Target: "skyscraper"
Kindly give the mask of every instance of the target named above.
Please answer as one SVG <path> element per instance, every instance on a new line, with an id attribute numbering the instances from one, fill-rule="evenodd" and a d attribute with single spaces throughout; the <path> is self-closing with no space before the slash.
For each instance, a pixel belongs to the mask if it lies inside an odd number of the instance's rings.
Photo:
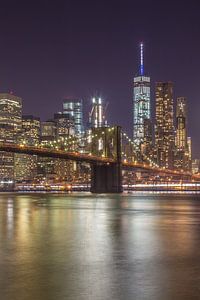
<path id="1" fill-rule="evenodd" d="M 69 138 L 74 136 L 74 118 L 71 114 L 65 113 L 56 113 L 53 120 L 46 121 L 41 123 L 41 139 L 42 145 L 48 147 L 52 144 L 57 141 L 61 147 L 71 149 L 75 147 L 73 143 L 69 146 L 65 139 Z M 56 159 L 58 158 L 38 157 L 38 177 L 43 179 L 43 180 L 48 182 L 55 181 L 61 181 L 65 180 L 70 181 L 73 179 L 74 173 L 73 167 L 75 163 L 68 160 Z"/>
<path id="2" fill-rule="evenodd" d="M 74 120 L 75 130 L 75 134 L 79 136 L 83 134 L 83 111 L 82 100 L 76 99 L 64 99 L 63 104 L 63 113 L 66 114 L 70 115 Z"/>
<path id="3" fill-rule="evenodd" d="M 71 114 L 63 113 L 58 113 L 54 114 L 54 120 L 56 124 L 56 135 L 58 140 L 61 137 L 65 138 L 66 137 L 73 136 L 75 132 L 75 128 L 74 119 Z"/>
<path id="4" fill-rule="evenodd" d="M 191 170 L 192 166 L 192 141 L 191 137 L 187 137 L 187 141 L 188 153 L 188 157 L 189 163 L 188 161 L 189 166 L 189 170 Z"/>
<path id="5" fill-rule="evenodd" d="M 189 159 L 191 162 L 192 158 L 192 141 L 191 137 L 187 137 L 187 140 L 188 152 Z"/>
<path id="6" fill-rule="evenodd" d="M 41 140 L 42 144 L 47 144 L 52 141 L 56 139 L 56 125 L 55 121 L 51 120 L 46 121 L 42 122 L 41 123 Z"/>
<path id="7" fill-rule="evenodd" d="M 16 142 L 16 140 L 18 133 L 21 129 L 22 123 L 22 99 L 12 94 L 5 93 L 1 93 L 0 96 L 0 141 L 5 142 L 12 143 Z"/>
<path id="8" fill-rule="evenodd" d="M 107 126 L 107 122 L 105 118 L 105 111 L 106 109 L 104 104 L 101 98 L 102 97 L 93 97 L 92 100 L 92 107 L 91 111 L 89 115 L 89 119 L 90 127 L 92 128 L 96 128 L 103 127 Z"/>
<path id="9" fill-rule="evenodd" d="M 178 150 L 186 150 L 187 146 L 187 115 L 186 98 L 184 97 L 179 97 L 178 99 L 177 97 L 176 114 L 176 146 Z"/>
<path id="10" fill-rule="evenodd" d="M 195 174 L 199 173 L 200 167 L 200 160 L 199 159 L 196 159 L 192 160 L 192 173 Z"/>
<path id="11" fill-rule="evenodd" d="M 17 137 L 21 129 L 22 123 L 22 100 L 18 97 L 8 93 L 1 93 L 0 96 L 0 142 L 13 143 L 17 143 Z M 14 181 L 14 154 L 0 151 L 0 177 L 1 185 L 9 181 L 12 185 Z"/>
<path id="12" fill-rule="evenodd" d="M 173 169 L 173 154 L 175 146 L 175 134 L 173 118 L 174 117 L 173 112 L 173 84 L 170 82 L 156 82 L 156 108 L 155 131 L 155 140 L 156 158 L 159 165 L 163 167 Z"/>
<path id="13" fill-rule="evenodd" d="M 133 137 L 135 144 L 139 146 L 141 150 L 141 147 L 145 140 L 145 133 L 151 132 L 151 130 L 145 130 L 145 126 L 151 122 L 146 121 L 145 123 L 145 119 L 150 121 L 150 77 L 145 76 L 144 67 L 144 61 L 143 50 L 144 46 L 142 42 L 140 45 L 140 63 L 139 74 L 134 79 L 134 87 L 133 108 Z"/>
<path id="14" fill-rule="evenodd" d="M 176 137 L 175 142 L 176 146 L 174 162 L 174 166 L 178 169 L 188 170 L 190 168 L 189 149 L 187 141 L 187 107 L 186 98 L 184 97 L 179 97 L 178 99 L 177 97 L 176 112 Z"/>
<path id="15" fill-rule="evenodd" d="M 56 159 L 55 158 L 43 157 L 38 157 L 38 162 L 37 160 L 38 168 L 38 176 L 40 179 L 47 180 L 52 179 L 53 181 L 56 177 L 55 170 L 55 163 Z M 45 147 L 49 147 L 52 142 L 56 141 L 56 125 L 55 121 L 51 120 L 49 120 L 47 121 L 41 122 L 41 138 L 40 136 L 41 144 L 45 146 Z"/>
<path id="16" fill-rule="evenodd" d="M 15 181 L 32 181 L 36 178 L 37 174 L 37 156 L 35 155 L 21 154 L 15 154 Z M 32 115 L 23 115 L 22 118 L 22 129 L 19 133 L 17 140 L 18 144 L 24 144 L 32 146 L 39 144 L 40 140 L 40 118 L 36 117 Z"/>

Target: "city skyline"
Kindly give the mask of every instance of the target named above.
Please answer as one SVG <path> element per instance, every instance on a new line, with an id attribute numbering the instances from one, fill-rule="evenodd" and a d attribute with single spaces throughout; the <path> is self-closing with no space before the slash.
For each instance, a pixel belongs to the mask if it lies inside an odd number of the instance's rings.
<path id="1" fill-rule="evenodd" d="M 154 82 L 155 88 L 154 102 L 152 106 L 152 99 L 150 99 L 150 92 L 151 86 L 150 81 L 150 77 L 146 77 L 144 69 L 144 42 L 139 43 L 140 54 L 138 72 L 134 78 L 133 97 L 132 124 L 130 124 L 133 129 L 133 139 L 138 146 L 142 146 L 142 143 L 145 148 L 141 151 L 150 151 L 154 140 L 153 133 L 155 129 L 155 144 L 156 140 L 157 104 L 157 88 L 158 84 L 169 84 L 173 85 L 172 82 Z M 39 114 L 33 117 L 39 118 L 43 123 L 50 122 L 54 119 L 54 122 L 57 122 L 56 119 L 62 118 L 62 114 L 65 119 L 65 117 L 75 118 L 75 134 L 79 135 L 84 132 L 83 130 L 84 126 L 86 131 L 91 125 L 90 122 L 91 112 L 87 111 L 87 114 L 83 115 L 83 111 L 87 104 L 83 99 L 71 98 L 70 97 L 62 99 L 63 107 L 61 110 L 52 113 L 51 117 L 45 120 L 43 120 Z M 179 97 L 175 98 L 172 91 L 171 93 L 172 101 L 171 105 L 172 109 L 172 122 L 173 124 L 177 122 L 176 109 L 180 100 L 181 99 L 185 99 L 185 97 Z M 145 109 L 140 104 L 135 110 L 136 102 L 140 103 L 141 101 L 146 103 L 146 98 L 148 101 L 148 105 L 145 104 Z M 24 107 L 24 102 L 21 97 L 22 113 L 25 117 L 30 115 L 24 113 L 23 109 Z M 177 134 L 179 128 L 173 125 L 174 137 L 174 144 L 175 142 L 175 135 L 176 133 L 175 128 L 177 128 Z M 137 122 L 133 121 L 139 119 L 143 118 L 142 123 L 138 126 Z M 100 117 L 107 118 L 105 114 L 103 106 L 101 107 L 103 115 Z M 90 100 L 91 104 L 94 105 L 94 96 Z M 11 97 L 19 97 L 10 92 Z M 135 137 L 141 135 L 140 142 Z M 98 101 L 104 102 L 104 99 L 100 98 L 99 97 Z M 192 159 L 198 158 L 193 154 Z M 187 122 L 187 130 L 188 132 L 188 119 Z M 120 124 L 110 124 L 111 125 L 122 125 Z M 148 89 L 147 97 L 145 94 Z M 139 111 L 141 115 L 137 116 Z M 100 127 L 103 125 L 99 125 L 96 127 Z M 110 107 L 111 111 L 112 114 L 112 107 Z M 192 139 L 189 136 L 188 139 Z M 141 129 L 143 133 L 141 134 Z M 194 153 L 196 151 L 191 151 Z M 107 126 L 105 122 L 105 126 Z M 107 108 L 106 113 L 107 115 Z"/>
<path id="2" fill-rule="evenodd" d="M 133 12 L 141 8 L 142 4 L 134 3 L 127 1 L 125 6 L 116 3 L 114 12 L 111 4 L 102 3 L 95 6 L 91 3 L 81 4 L 65 3 L 61 1 L 55 6 L 53 2 L 49 1 L 31 3 L 29 8 L 23 0 L 20 4 L 13 4 L 11 13 L 7 3 L 2 6 L 3 16 L 0 22 L 1 26 L 0 33 L 4 47 L 1 48 L 0 63 L 1 67 L 0 78 L 1 84 L 0 88 L 2 92 L 11 90 L 22 98 L 24 103 L 24 113 L 38 115 L 38 106 L 40 111 L 40 117 L 44 120 L 50 118 L 52 113 L 61 109 L 62 99 L 68 96 L 85 99 L 86 111 L 90 105 L 90 99 L 96 90 L 100 91 L 105 101 L 109 102 L 108 119 L 113 124 L 120 124 L 131 133 L 132 127 L 132 115 L 130 110 L 132 103 L 132 81 L 138 70 L 138 41 L 143 40 L 148 51 L 145 52 L 145 67 L 151 79 L 152 102 L 155 106 L 155 81 L 170 81 L 174 83 L 175 98 L 180 97 L 186 97 L 188 102 L 189 112 L 188 111 L 189 134 L 192 138 L 194 157 L 199 157 L 200 138 L 198 132 L 198 112 L 199 108 L 198 93 L 198 74 L 199 66 L 198 55 L 200 46 L 198 41 L 194 42 L 193 37 L 198 35 L 199 30 L 198 11 L 199 4 L 193 5 L 182 4 L 180 11 L 178 4 L 173 4 L 173 11 L 167 6 L 161 17 L 158 3 L 147 3 L 142 20 Z M 185 22 L 188 16 L 192 17 L 189 23 Z M 82 35 L 78 32 L 83 25 Z M 159 29 L 156 21 L 159 17 Z M 90 6 L 90 13 L 87 11 Z"/>
<path id="3" fill-rule="evenodd" d="M 178 151 L 181 150 L 180 145 L 180 135 L 184 135 L 185 139 L 185 148 L 181 146 L 183 152 L 179 159 L 182 160 L 190 146 L 190 153 L 192 153 L 191 145 L 191 137 L 188 136 L 188 108 L 186 109 L 186 97 L 178 97 L 174 100 L 173 83 L 171 82 L 155 82 L 155 103 L 152 108 L 150 96 L 150 77 L 147 77 L 144 70 L 144 44 L 142 41 L 139 45 L 140 53 L 138 73 L 137 74 L 133 81 L 133 98 L 132 115 L 133 121 L 131 125 L 133 126 L 133 140 L 138 149 L 139 152 L 144 153 L 148 156 L 154 157 L 157 162 L 161 163 L 158 153 L 154 152 L 153 147 L 154 141 L 157 148 L 160 148 L 157 142 L 159 138 L 161 142 L 164 136 L 167 140 L 168 130 L 170 130 L 172 135 L 171 140 L 172 152 L 174 152 L 176 147 Z M 118 125 L 121 126 L 121 124 L 107 124 L 107 103 L 100 97 L 93 96 L 91 100 L 92 110 L 87 112 L 87 116 L 83 117 L 83 110 L 85 106 L 83 99 L 71 98 L 65 98 L 62 100 L 63 104 L 62 110 L 54 112 L 51 116 L 51 118 L 44 120 L 37 114 L 36 116 L 24 114 L 22 99 L 10 92 L 11 93 L 1 95 L 8 95 L 21 99 L 21 113 L 22 117 L 27 117 L 38 118 L 45 123 L 54 122 L 56 127 L 62 126 L 58 130 L 60 135 L 64 134 L 82 136 L 83 133 L 91 127 L 97 127 Z M 161 124 L 164 120 L 161 111 L 165 111 L 164 116 L 169 115 L 171 129 L 168 128 L 165 133 L 166 125 Z M 167 90 L 159 95 L 158 90 L 162 85 L 164 89 L 169 85 L 171 85 L 169 95 Z M 159 131 L 160 136 L 158 139 L 158 123 L 161 125 Z M 168 99 L 169 103 L 169 107 L 165 103 L 164 99 Z M 184 116 L 185 120 L 182 121 L 182 112 L 184 108 Z M 177 153 L 171 160 L 178 159 Z M 190 154 L 190 158 L 195 159 L 194 155 Z M 160 115 L 159 117 L 160 121 L 158 121 L 158 112 Z M 168 169 L 169 165 L 167 162 L 166 166 Z M 179 119 L 177 113 L 181 115 Z M 151 118 L 153 114 L 156 118 Z M 166 151 L 164 146 L 162 151 Z M 60 125 L 57 124 L 61 121 Z M 183 124 L 179 122 L 184 122 Z"/>

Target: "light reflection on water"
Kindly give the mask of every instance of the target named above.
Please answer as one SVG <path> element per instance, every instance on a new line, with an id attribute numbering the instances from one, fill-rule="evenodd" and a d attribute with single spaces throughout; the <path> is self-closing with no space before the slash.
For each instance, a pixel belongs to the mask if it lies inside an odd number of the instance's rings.
<path id="1" fill-rule="evenodd" d="M 86 193 L 69 195 L 59 194 L 0 194 L 0 299 L 16 300 L 71 299 L 76 300 L 97 299 L 199 299 L 200 257 L 200 195 L 192 194 L 149 194 L 139 193 L 116 195 L 102 195 L 98 196 Z"/>

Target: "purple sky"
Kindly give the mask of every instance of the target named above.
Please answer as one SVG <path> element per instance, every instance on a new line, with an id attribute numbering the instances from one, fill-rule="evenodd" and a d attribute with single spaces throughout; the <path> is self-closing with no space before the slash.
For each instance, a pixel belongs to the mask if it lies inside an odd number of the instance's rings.
<path id="1" fill-rule="evenodd" d="M 33 114 L 44 119 L 51 118 L 54 112 L 61 110 L 62 98 L 71 96 L 84 98 L 85 114 L 89 106 L 91 96 L 98 90 L 104 99 L 109 102 L 108 111 L 108 119 L 110 123 L 121 124 L 131 135 L 132 123 L 132 86 L 133 78 L 138 69 L 138 44 L 142 39 L 145 44 L 145 69 L 151 78 L 152 88 L 152 104 L 154 100 L 154 87 L 155 81 L 174 81 L 174 99 L 178 96 L 186 96 L 188 100 L 189 118 L 189 133 L 192 137 L 194 157 L 200 157 L 200 139 L 199 129 L 200 121 L 200 21 L 200 3 L 196 1 L 125 1 L 106 1 L 68 0 L 12 1 L 8 0 L 1 4 L 0 33 L 0 92 L 10 91 L 23 98 L 24 113 Z"/>

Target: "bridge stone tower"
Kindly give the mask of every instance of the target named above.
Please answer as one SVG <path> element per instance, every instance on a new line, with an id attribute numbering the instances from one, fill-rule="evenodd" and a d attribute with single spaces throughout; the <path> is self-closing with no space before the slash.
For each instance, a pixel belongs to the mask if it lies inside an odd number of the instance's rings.
<path id="1" fill-rule="evenodd" d="M 116 127 L 108 128 L 110 127 L 93 128 L 92 131 L 93 138 L 94 140 L 92 148 L 92 154 L 96 155 L 99 154 L 103 157 L 107 157 L 113 159 L 113 162 L 105 163 L 95 163 L 91 164 L 91 193 L 122 193 L 122 177 L 121 154 L 121 127 L 115 126 Z"/>

